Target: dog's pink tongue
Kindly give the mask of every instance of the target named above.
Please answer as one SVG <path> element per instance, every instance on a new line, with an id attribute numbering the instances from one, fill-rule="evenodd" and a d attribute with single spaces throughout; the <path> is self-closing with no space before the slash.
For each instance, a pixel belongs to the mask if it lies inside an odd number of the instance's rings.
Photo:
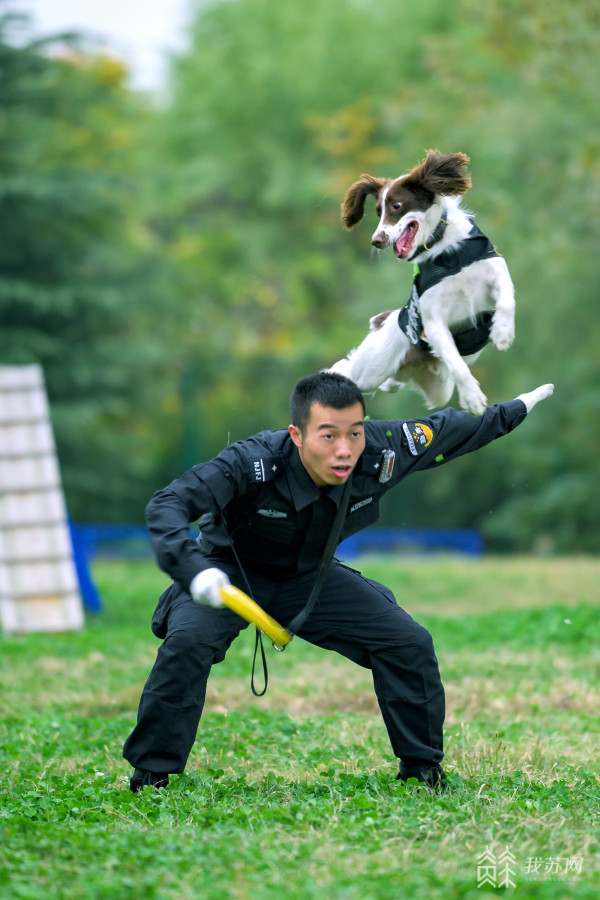
<path id="1" fill-rule="evenodd" d="M 414 235 L 417 229 L 416 223 L 411 222 L 406 227 L 398 239 L 395 245 L 395 253 L 397 257 L 403 259 L 409 254 L 412 248 L 413 240 Z"/>

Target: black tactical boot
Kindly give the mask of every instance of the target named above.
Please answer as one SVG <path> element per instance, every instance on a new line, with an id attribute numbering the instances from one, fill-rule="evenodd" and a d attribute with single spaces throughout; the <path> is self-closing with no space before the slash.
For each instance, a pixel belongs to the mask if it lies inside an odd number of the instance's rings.
<path id="1" fill-rule="evenodd" d="M 133 775 L 130 780 L 130 790 L 135 793 L 140 793 L 143 789 L 145 785 L 150 785 L 157 789 L 163 788 L 167 786 L 169 782 L 169 776 L 165 773 L 158 773 L 147 770 L 136 768 Z"/>
<path id="2" fill-rule="evenodd" d="M 405 782 L 410 778 L 414 778 L 439 792 L 443 792 L 448 790 L 449 786 L 443 770 L 440 765 L 427 762 L 407 765 L 400 761 L 400 769 L 396 779 Z"/>

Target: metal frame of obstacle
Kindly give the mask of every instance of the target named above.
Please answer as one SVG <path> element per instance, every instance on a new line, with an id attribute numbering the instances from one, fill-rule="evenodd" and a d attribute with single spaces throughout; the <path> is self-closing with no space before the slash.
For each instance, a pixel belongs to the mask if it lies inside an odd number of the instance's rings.
<path id="1" fill-rule="evenodd" d="M 0 623 L 5 634 L 39 631 L 51 632 L 79 629 L 85 623 L 65 502 L 63 493 L 42 369 L 39 365 L 23 366 L 0 366 Z"/>

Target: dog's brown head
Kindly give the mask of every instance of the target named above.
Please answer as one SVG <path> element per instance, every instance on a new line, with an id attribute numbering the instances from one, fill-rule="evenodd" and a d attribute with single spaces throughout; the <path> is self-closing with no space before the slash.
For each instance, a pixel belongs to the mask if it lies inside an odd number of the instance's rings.
<path id="1" fill-rule="evenodd" d="M 410 172 L 395 179 L 381 178 L 365 174 L 348 189 L 341 208 L 341 220 L 346 229 L 351 230 L 363 217 L 366 198 L 370 195 L 375 196 L 377 213 L 381 218 L 381 224 L 392 225 L 408 212 L 414 209 L 424 210 L 430 206 L 436 196 L 455 196 L 463 194 L 471 187 L 471 181 L 467 171 L 469 157 L 462 153 L 444 155 L 434 150 L 429 150 L 425 159 Z"/>

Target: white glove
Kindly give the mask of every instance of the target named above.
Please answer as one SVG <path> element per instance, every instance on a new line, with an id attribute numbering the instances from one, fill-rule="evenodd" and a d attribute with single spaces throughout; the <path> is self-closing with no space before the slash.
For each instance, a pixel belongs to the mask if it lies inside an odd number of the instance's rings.
<path id="1" fill-rule="evenodd" d="M 209 568 L 209 569 L 199 572 L 193 579 L 190 585 L 190 593 L 194 601 L 205 605 L 209 605 L 216 608 L 224 606 L 220 592 L 220 588 L 229 586 L 231 583 L 227 575 L 221 570 L 217 568 Z"/>
<path id="2" fill-rule="evenodd" d="M 528 414 L 537 403 L 551 395 L 554 389 L 554 384 L 547 384 L 537 388 L 531 392 L 520 394 L 516 399 L 521 400 L 526 406 Z"/>

